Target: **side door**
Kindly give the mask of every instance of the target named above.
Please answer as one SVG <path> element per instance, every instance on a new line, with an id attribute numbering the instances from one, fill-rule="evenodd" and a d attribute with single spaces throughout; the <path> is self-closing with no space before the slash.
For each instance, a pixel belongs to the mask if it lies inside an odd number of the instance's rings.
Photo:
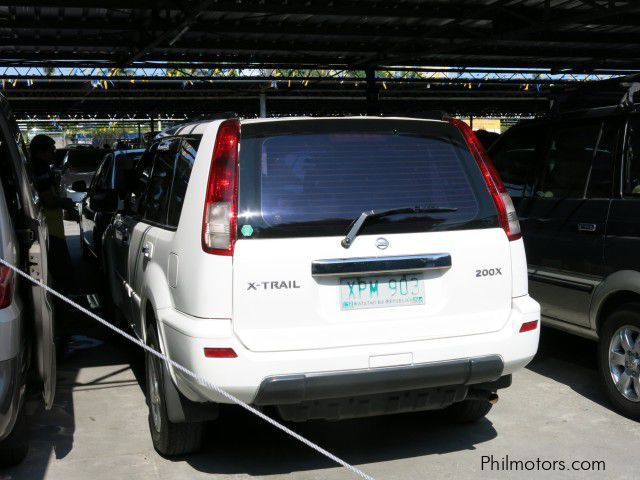
<path id="1" fill-rule="evenodd" d="M 153 163 L 153 158 L 157 145 L 153 145 L 142 157 L 132 175 L 132 181 L 129 191 L 123 203 L 123 209 L 115 214 L 111 227 L 112 231 L 110 235 L 111 239 L 112 275 L 111 283 L 114 302 L 128 322 L 133 326 L 134 320 L 132 311 L 133 293 L 131 285 L 132 273 L 130 269 L 130 257 L 136 255 L 140 236 L 138 225 L 140 221 Z"/>
<path id="2" fill-rule="evenodd" d="M 605 275 L 604 246 L 607 219 L 614 179 L 614 161 L 618 147 L 621 122 L 616 118 L 561 122 L 551 126 L 542 170 L 530 203 L 523 212 L 528 224 L 529 242 L 525 240 L 529 265 L 530 289 L 532 296 L 541 302 L 543 316 L 582 326 L 589 326 L 589 311 L 592 294 Z"/>
<path id="3" fill-rule="evenodd" d="M 0 95 L 0 141 L 6 142 L 7 150 L 15 172 L 20 201 L 24 214 L 23 223 L 16 225 L 21 234 L 21 249 L 24 267 L 28 266 L 28 274 L 48 285 L 48 260 L 47 256 L 48 240 L 48 232 L 45 219 L 27 167 L 28 157 L 23 139 L 6 100 Z M 31 295 L 33 310 L 33 329 L 36 367 L 43 384 L 43 399 L 46 409 L 52 408 L 56 389 L 56 361 L 54 313 L 51 299 L 48 293 L 40 287 L 30 283 L 25 290 Z"/>
<path id="4" fill-rule="evenodd" d="M 141 208 L 141 222 L 136 228 L 134 234 L 137 240 L 135 246 L 132 242 L 129 262 L 132 274 L 131 281 L 133 293 L 132 309 L 133 327 L 141 335 L 143 330 L 141 305 L 144 288 L 144 274 L 150 263 L 157 260 L 161 270 L 165 271 L 168 259 L 168 253 L 167 248 L 171 241 L 176 226 L 168 226 L 168 209 L 178 151 L 181 142 L 181 138 L 165 138 L 158 143 L 153 160 L 153 166 L 143 204 Z"/>
<path id="5" fill-rule="evenodd" d="M 620 188 L 616 188 L 611 205 L 605 242 L 605 260 L 607 272 L 611 273 L 622 270 L 631 270 L 640 271 L 640 115 L 636 114 L 628 119 L 626 128 L 627 132 L 620 178 Z"/>

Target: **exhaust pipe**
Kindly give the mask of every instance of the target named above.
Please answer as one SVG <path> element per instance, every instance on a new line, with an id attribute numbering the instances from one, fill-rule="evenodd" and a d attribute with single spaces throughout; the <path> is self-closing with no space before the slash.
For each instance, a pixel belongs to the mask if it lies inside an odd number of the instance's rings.
<path id="1" fill-rule="evenodd" d="M 471 390 L 468 395 L 466 399 L 480 400 L 484 400 L 488 401 L 491 405 L 495 405 L 498 401 L 499 397 L 497 393 L 483 390 Z"/>

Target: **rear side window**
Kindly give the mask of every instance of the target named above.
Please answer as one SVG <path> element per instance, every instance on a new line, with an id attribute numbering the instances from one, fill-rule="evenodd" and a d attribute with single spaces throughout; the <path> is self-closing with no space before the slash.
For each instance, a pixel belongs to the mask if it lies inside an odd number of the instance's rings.
<path id="1" fill-rule="evenodd" d="M 427 215 L 399 215 L 388 217 L 365 226 L 361 233 L 392 233 L 471 228 L 496 225 L 495 208 L 473 158 L 457 131 L 447 123 L 433 122 L 377 120 L 302 120 L 243 126 L 240 152 L 240 207 L 238 225 L 241 232 L 249 231 L 253 237 L 344 235 L 353 220 L 366 210 L 413 206 L 454 207 L 456 212 Z M 249 224 L 251 229 L 241 228 Z"/>
<path id="2" fill-rule="evenodd" d="M 620 123 L 615 119 L 612 119 L 603 121 L 601 130 L 593 157 L 591 169 L 588 176 L 589 182 L 586 195 L 590 198 L 611 198 L 613 183 L 613 176 L 615 168 L 616 150 L 620 127 Z"/>
<path id="3" fill-rule="evenodd" d="M 551 129 L 551 139 L 540 186 L 536 195 L 545 198 L 583 198 L 586 184 L 600 132 L 601 126 L 600 122 L 585 124 L 571 124 L 555 126 Z"/>
<path id="4" fill-rule="evenodd" d="M 616 118 L 601 120 L 594 120 L 589 122 L 571 123 L 551 126 L 549 144 L 539 187 L 536 192 L 537 197 L 545 198 L 611 198 L 617 146 L 620 129 L 620 121 Z"/>
<path id="5" fill-rule="evenodd" d="M 179 148 L 171 193 L 169 198 L 168 217 L 167 224 L 174 227 L 178 226 L 179 221 L 187 189 L 200 139 L 198 138 L 184 138 L 181 143 Z"/>
<path id="6" fill-rule="evenodd" d="M 626 149 L 626 153 L 623 184 L 623 193 L 626 195 L 640 197 L 640 117 L 633 117 L 629 123 L 629 134 Z"/>
<path id="7" fill-rule="evenodd" d="M 147 221 L 158 224 L 165 225 L 167 216 L 167 208 L 173 176 L 173 172 L 179 140 L 174 138 L 173 140 L 165 140 L 158 145 L 155 156 L 143 207 L 144 211 L 143 218 Z"/>
<path id="8" fill-rule="evenodd" d="M 544 140 L 545 130 L 535 127 L 519 128 L 508 134 L 490 149 L 490 153 L 496 167 L 511 196 L 515 198 L 527 197 L 531 195 L 535 184 L 538 161 L 540 153 L 540 146 Z"/>

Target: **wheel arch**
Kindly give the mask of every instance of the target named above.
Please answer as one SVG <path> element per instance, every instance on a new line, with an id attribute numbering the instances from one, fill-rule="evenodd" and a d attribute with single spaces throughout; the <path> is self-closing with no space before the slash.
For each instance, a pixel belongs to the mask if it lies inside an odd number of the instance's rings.
<path id="1" fill-rule="evenodd" d="M 144 271 L 143 289 L 141 299 L 140 311 L 143 316 L 141 320 L 142 337 L 146 343 L 147 337 L 147 326 L 149 321 L 147 318 L 149 312 L 153 313 L 153 319 L 156 323 L 161 347 L 164 351 L 164 333 L 160 318 L 157 311 L 167 308 L 173 307 L 173 300 L 171 291 L 163 269 L 156 263 L 150 261 Z"/>
<path id="2" fill-rule="evenodd" d="M 640 302 L 640 272 L 632 270 L 623 270 L 615 273 L 607 277 L 603 283 L 599 285 L 594 294 L 591 305 L 590 314 L 590 322 L 592 329 L 599 334 L 602 325 L 607 316 L 616 308 L 622 304 L 635 301 Z"/>

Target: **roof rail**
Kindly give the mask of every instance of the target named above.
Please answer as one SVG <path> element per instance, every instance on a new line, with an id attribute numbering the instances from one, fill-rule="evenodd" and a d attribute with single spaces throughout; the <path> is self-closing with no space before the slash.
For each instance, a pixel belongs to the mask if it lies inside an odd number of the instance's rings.
<path id="1" fill-rule="evenodd" d="M 577 84 L 566 85 L 552 89 L 550 96 L 551 101 L 548 116 L 556 116 L 563 113 L 605 107 L 612 107 L 627 110 L 639 108 L 639 99 L 634 99 L 634 94 L 640 91 L 640 74 L 631 75 L 593 82 L 588 82 Z"/>

